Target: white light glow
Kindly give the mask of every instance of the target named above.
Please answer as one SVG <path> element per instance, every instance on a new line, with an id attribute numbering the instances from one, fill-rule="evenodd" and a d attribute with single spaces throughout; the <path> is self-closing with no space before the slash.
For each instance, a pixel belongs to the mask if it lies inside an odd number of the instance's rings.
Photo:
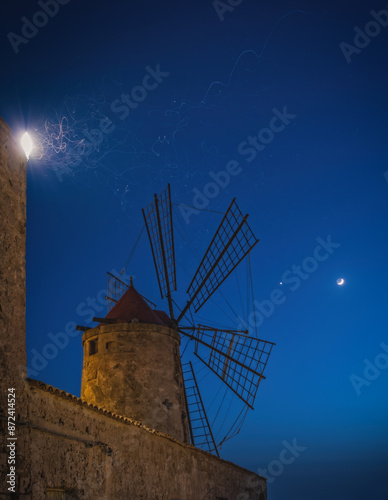
<path id="1" fill-rule="evenodd" d="M 336 281 L 339 286 L 342 286 L 345 282 L 346 281 L 342 278 L 338 278 L 340 279 L 336 279 L 338 280 Z"/>
<path id="2" fill-rule="evenodd" d="M 27 159 L 29 159 L 30 154 L 33 148 L 33 142 L 28 132 L 25 132 L 22 137 L 21 140 L 21 144 L 26 155 Z"/>

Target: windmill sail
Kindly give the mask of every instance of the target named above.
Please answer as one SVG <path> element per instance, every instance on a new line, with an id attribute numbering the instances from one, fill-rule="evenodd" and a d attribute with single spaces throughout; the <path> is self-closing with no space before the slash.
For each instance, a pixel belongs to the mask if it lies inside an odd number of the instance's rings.
<path id="1" fill-rule="evenodd" d="M 155 194 L 154 201 L 147 207 L 143 210 L 143 214 L 151 247 L 154 263 L 159 285 L 160 292 L 162 298 L 168 297 L 171 318 L 173 318 L 173 313 L 171 296 L 171 292 L 176 290 L 176 279 L 175 256 L 172 219 L 171 201 L 170 184 L 167 189 L 163 191 L 159 197 Z"/>
<path id="2" fill-rule="evenodd" d="M 191 441 L 193 445 L 205 451 L 219 455 L 203 404 L 191 362 L 182 365 L 185 390 L 187 405 L 187 409 Z"/>
<path id="3" fill-rule="evenodd" d="M 234 198 L 220 224 L 187 290 L 190 299 L 177 320 L 180 321 L 192 303 L 196 313 L 199 310 L 259 240 L 254 235 L 247 222 L 248 215 L 243 216 Z"/>
<path id="4" fill-rule="evenodd" d="M 193 328 L 195 334 L 190 334 L 181 329 L 181 333 L 195 340 L 195 354 L 206 365 L 237 395 L 252 409 L 260 381 L 265 378 L 263 374 L 274 343 L 262 340 L 233 331 L 225 331 L 205 326 L 199 324 L 199 328 Z"/>

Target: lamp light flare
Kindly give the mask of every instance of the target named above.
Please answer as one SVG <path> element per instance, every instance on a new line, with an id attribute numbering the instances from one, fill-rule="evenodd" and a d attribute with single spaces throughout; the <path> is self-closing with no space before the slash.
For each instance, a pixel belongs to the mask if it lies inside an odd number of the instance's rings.
<path id="1" fill-rule="evenodd" d="M 28 160 L 33 147 L 33 142 L 28 132 L 25 132 L 22 137 L 21 140 L 21 144 L 25 153 L 25 154 Z"/>

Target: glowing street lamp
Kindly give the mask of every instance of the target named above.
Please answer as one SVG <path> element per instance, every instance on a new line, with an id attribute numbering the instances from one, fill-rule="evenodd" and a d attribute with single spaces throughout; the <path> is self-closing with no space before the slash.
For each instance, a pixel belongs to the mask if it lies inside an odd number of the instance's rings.
<path id="1" fill-rule="evenodd" d="M 33 148 L 33 142 L 28 132 L 25 132 L 22 137 L 20 141 L 28 161 L 31 152 Z"/>

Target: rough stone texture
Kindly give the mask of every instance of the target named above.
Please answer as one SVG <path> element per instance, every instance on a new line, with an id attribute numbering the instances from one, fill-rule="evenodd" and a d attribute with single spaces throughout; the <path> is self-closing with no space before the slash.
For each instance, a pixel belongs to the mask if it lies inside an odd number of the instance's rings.
<path id="1" fill-rule="evenodd" d="M 25 380 L 26 365 L 25 318 L 25 249 L 26 161 L 6 124 L 0 118 L 0 385 L 1 432 L 0 445 L 0 500 L 17 499 L 31 500 L 60 499 L 111 500 L 207 500 L 225 499 L 232 500 L 267 500 L 265 479 L 235 465 L 220 459 L 152 429 L 146 428 L 140 423 L 95 407 L 80 399 L 38 381 Z M 15 387 L 17 392 L 17 470 L 16 493 L 11 495 L 7 490 L 5 475 L 8 471 L 6 440 L 7 433 L 5 408 L 8 387 Z M 175 340 L 152 326 L 150 335 L 160 339 L 165 337 L 170 339 L 162 348 L 170 360 L 175 359 Z M 166 397 L 179 407 L 179 380 L 170 384 Z M 109 330 L 118 342 L 121 325 L 115 325 L 119 331 Z M 139 336 L 138 343 L 144 347 L 139 330 L 130 335 Z M 156 390 L 156 381 L 151 378 L 152 391 Z M 170 376 L 174 378 L 177 372 L 170 367 Z M 151 373 L 155 366 L 151 365 L 147 367 Z M 163 397 L 163 391 L 155 395 Z M 161 375 L 156 372 L 155 379 Z"/>
<path id="2" fill-rule="evenodd" d="M 29 382 L 32 398 L 30 407 L 29 424 L 32 452 L 35 459 L 32 464 L 31 477 L 40 479 L 31 483 L 33 498 L 44 498 L 45 488 L 61 488 L 73 493 L 73 497 L 94 500 L 104 499 L 157 500 L 213 500 L 220 498 L 231 500 L 266 500 L 265 480 L 248 471 L 189 445 L 123 417 L 108 414 L 90 406 L 78 399 L 38 382 Z M 260 496 L 260 485 L 264 491 Z"/>
<path id="3" fill-rule="evenodd" d="M 7 441 L 3 438 L 8 437 L 7 416 L 7 397 L 9 388 L 16 388 L 16 422 L 24 421 L 27 413 L 27 404 L 24 379 L 26 372 L 25 304 L 25 256 L 26 234 L 26 159 L 20 146 L 13 137 L 11 131 L 4 121 L 0 117 L 0 434 L 2 438 L 0 442 L 0 499 L 2 491 L 6 491 L 6 475 L 9 471 Z M 25 437 L 22 429 L 18 433 L 17 458 L 17 468 L 23 472 L 28 465 L 28 449 L 25 445 Z"/>
<path id="4" fill-rule="evenodd" d="M 136 323 L 123 323 L 100 326 L 86 331 L 83 335 L 84 359 L 82 379 L 81 398 L 93 404 L 111 411 L 143 422 L 148 426 L 166 433 L 183 442 L 189 442 L 189 438 L 182 370 L 179 351 L 180 337 L 176 331 L 165 326 Z M 89 354 L 91 342 L 99 349 L 95 354 Z"/>
<path id="5" fill-rule="evenodd" d="M 0 271 L 0 352 L 0 379 L 5 386 L 20 388 L 25 375 L 26 359 L 25 324 L 25 256 L 26 234 L 26 159 L 20 145 L 16 143 L 9 128 L 0 117 L 0 258 L 1 262 Z M 1 409 L 4 410 L 4 389 L 0 394 L 1 402 Z"/>

